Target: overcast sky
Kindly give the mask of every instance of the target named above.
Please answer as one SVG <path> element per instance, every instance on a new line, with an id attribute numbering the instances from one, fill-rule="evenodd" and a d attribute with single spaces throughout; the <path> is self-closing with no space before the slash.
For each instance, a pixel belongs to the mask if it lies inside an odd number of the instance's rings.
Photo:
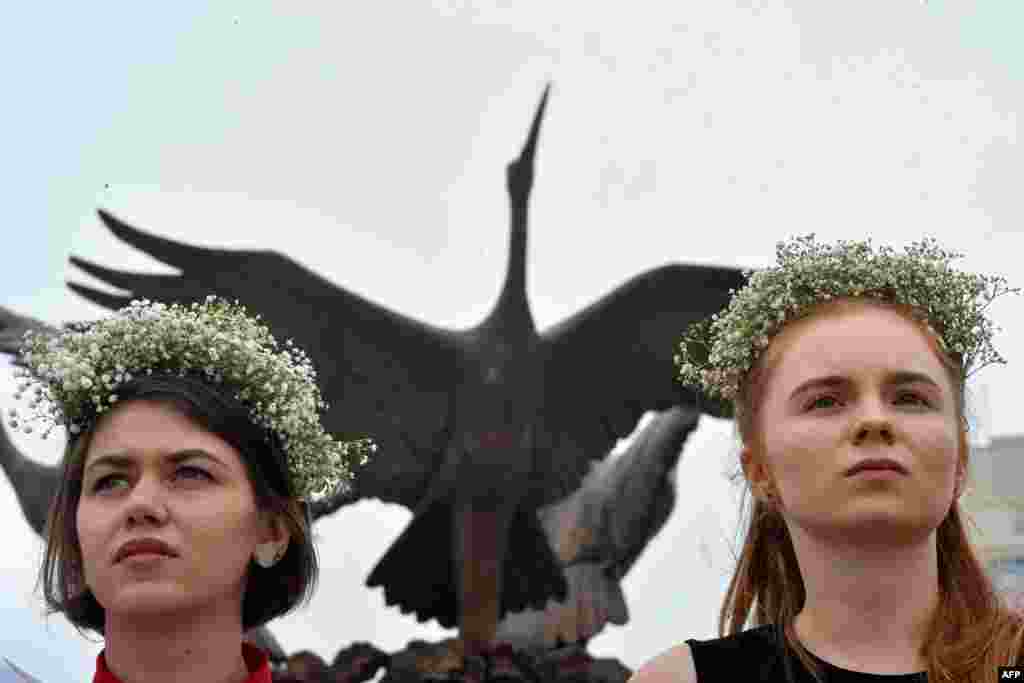
<path id="1" fill-rule="evenodd" d="M 503 279 L 508 235 L 503 165 L 517 155 L 545 82 L 554 83 L 538 151 L 526 277 L 534 316 L 542 329 L 572 314 L 639 272 L 674 260 L 757 267 L 773 262 L 775 241 L 813 231 L 825 239 L 865 237 L 899 246 L 928 234 L 969 255 L 963 266 L 1024 282 L 1016 269 L 1024 244 L 1017 190 L 1024 166 L 1018 136 L 1024 93 L 1024 50 L 1018 46 L 1024 6 L 1015 0 L 716 1 L 681 3 L 433 3 L 309 3 L 302 14 L 280 3 L 184 1 L 166 5 L 21 3 L 7 8 L 0 47 L 5 89 L 0 125 L 7 248 L 0 276 L 0 305 L 55 323 L 102 313 L 66 290 L 66 279 L 90 282 L 66 263 L 71 253 L 114 267 L 163 272 L 167 269 L 118 242 L 94 216 L 98 206 L 155 233 L 197 245 L 281 250 L 339 285 L 435 326 L 469 327 L 488 313 Z M 738 493 L 722 476 L 736 465 L 732 424 L 706 419 L 683 453 L 676 513 L 625 582 L 633 620 L 593 640 L 593 653 L 620 657 L 631 668 L 686 637 L 711 637 L 732 561 Z M 414 637 L 437 638 L 442 632 L 384 607 L 381 593 L 362 587 L 369 570 L 410 518 L 404 508 L 366 503 L 348 508 L 318 526 L 323 581 L 311 607 L 272 625 L 287 650 L 310 649 L 328 659 L 357 639 L 395 650 Z M 41 548 L 22 519 L 7 480 L 0 477 L 0 517 L 6 546 L 0 560 L 0 652 L 49 683 L 86 680 L 101 645 L 84 641 L 58 616 L 45 621 L 33 583 Z M 1004 330 L 997 343 L 1010 365 L 980 372 L 974 385 L 983 428 L 996 435 L 1023 431 L 1015 419 L 1024 372 L 1024 299 L 991 307 Z M 18 443 L 40 461 L 55 462 L 60 444 L 19 436 Z M 0 404 L 12 404 L 6 372 Z"/>

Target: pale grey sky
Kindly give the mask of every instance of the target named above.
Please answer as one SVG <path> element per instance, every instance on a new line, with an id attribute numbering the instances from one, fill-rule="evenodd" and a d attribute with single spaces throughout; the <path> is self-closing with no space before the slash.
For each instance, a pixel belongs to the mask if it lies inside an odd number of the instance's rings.
<path id="1" fill-rule="evenodd" d="M 969 255 L 963 266 L 1023 281 L 1016 268 L 1024 243 L 1016 186 L 1024 163 L 1017 137 L 1024 96 L 1024 53 L 1016 44 L 1024 10 L 1016 1 L 714 1 L 687 3 L 437 3 L 307 4 L 303 12 L 268 2 L 78 5 L 25 4 L 9 9 L 0 47 L 8 105 L 0 110 L 8 249 L 0 281 L 0 305 L 53 322 L 101 313 L 66 290 L 65 279 L 86 280 L 66 264 L 70 253 L 112 266 L 159 272 L 165 269 L 117 242 L 94 217 L 97 206 L 164 236 L 200 245 L 277 249 L 359 294 L 432 324 L 461 327 L 480 321 L 494 302 L 504 271 L 508 230 L 503 165 L 517 154 L 544 83 L 554 84 L 539 148 L 529 236 L 528 289 L 539 327 L 555 324 L 640 271 L 675 260 L 757 267 L 772 262 L 776 240 L 813 230 L 826 239 L 865 237 L 899 246 L 928 234 Z M 706 419 L 680 462 L 678 510 L 625 582 L 633 622 L 606 630 L 591 647 L 634 666 L 686 637 L 711 637 L 731 562 L 738 496 L 721 474 L 735 465 L 731 424 Z M 361 587 L 368 572 L 409 518 L 401 508 L 366 503 L 343 511 L 320 526 L 323 584 L 311 607 L 273 626 L 287 649 L 308 648 L 327 658 L 356 639 L 391 648 L 441 633 L 384 607 L 381 594 Z M 0 651 L 48 683 L 84 679 L 100 646 L 83 641 L 58 617 L 44 622 L 31 584 L 39 553 L 5 479 L 0 482 L 0 511 L 7 547 L 0 565 Z M 1011 364 L 981 372 L 975 385 L 989 396 L 983 422 L 993 434 L 1017 433 L 1016 390 L 1024 381 L 1024 301 L 1006 299 L 992 306 L 1004 330 L 997 344 Z M 18 443 L 40 460 L 55 461 L 58 445 L 20 436 Z M 12 402 L 6 379 L 0 405 Z"/>

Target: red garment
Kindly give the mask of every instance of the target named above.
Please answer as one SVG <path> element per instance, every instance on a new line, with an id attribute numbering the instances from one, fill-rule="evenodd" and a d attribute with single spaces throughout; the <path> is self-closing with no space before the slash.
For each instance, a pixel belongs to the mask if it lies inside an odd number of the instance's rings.
<path id="1" fill-rule="evenodd" d="M 242 641 L 242 653 L 250 674 L 244 683 L 272 683 L 272 679 L 268 655 L 262 650 L 249 643 Z M 123 682 L 110 672 L 106 664 L 103 650 L 97 656 L 96 671 L 92 683 L 121 683 Z"/>

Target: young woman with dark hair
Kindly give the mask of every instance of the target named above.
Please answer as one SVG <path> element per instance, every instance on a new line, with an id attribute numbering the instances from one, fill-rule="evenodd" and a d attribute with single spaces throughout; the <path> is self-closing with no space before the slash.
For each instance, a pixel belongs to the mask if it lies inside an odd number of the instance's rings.
<path id="1" fill-rule="evenodd" d="M 30 337 L 22 354 L 29 368 L 22 392 L 36 385 L 32 406 L 37 417 L 68 428 L 69 438 L 62 464 L 62 480 L 48 520 L 46 549 L 40 578 L 48 609 L 64 614 L 77 628 L 102 634 L 106 645 L 97 658 L 96 683 L 154 683 L 187 680 L 233 683 L 270 683 L 267 654 L 242 640 L 242 634 L 307 602 L 315 587 L 317 566 L 306 502 L 345 484 L 373 446 L 366 442 L 337 442 L 323 432 L 317 412 L 323 406 L 307 358 L 290 344 L 285 352 L 241 307 L 212 299 L 189 308 L 141 302 L 83 330 L 69 330 L 56 338 Z"/>

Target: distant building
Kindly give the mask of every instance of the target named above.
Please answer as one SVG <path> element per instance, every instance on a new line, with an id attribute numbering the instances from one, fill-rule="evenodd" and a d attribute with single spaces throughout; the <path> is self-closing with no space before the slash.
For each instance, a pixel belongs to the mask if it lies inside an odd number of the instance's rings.
<path id="1" fill-rule="evenodd" d="M 968 531 L 999 586 L 1007 591 L 1024 593 L 1024 434 L 989 438 L 975 444 L 972 450 L 970 466 L 971 473 L 970 486 L 961 501 L 977 529 L 968 523 Z"/>

